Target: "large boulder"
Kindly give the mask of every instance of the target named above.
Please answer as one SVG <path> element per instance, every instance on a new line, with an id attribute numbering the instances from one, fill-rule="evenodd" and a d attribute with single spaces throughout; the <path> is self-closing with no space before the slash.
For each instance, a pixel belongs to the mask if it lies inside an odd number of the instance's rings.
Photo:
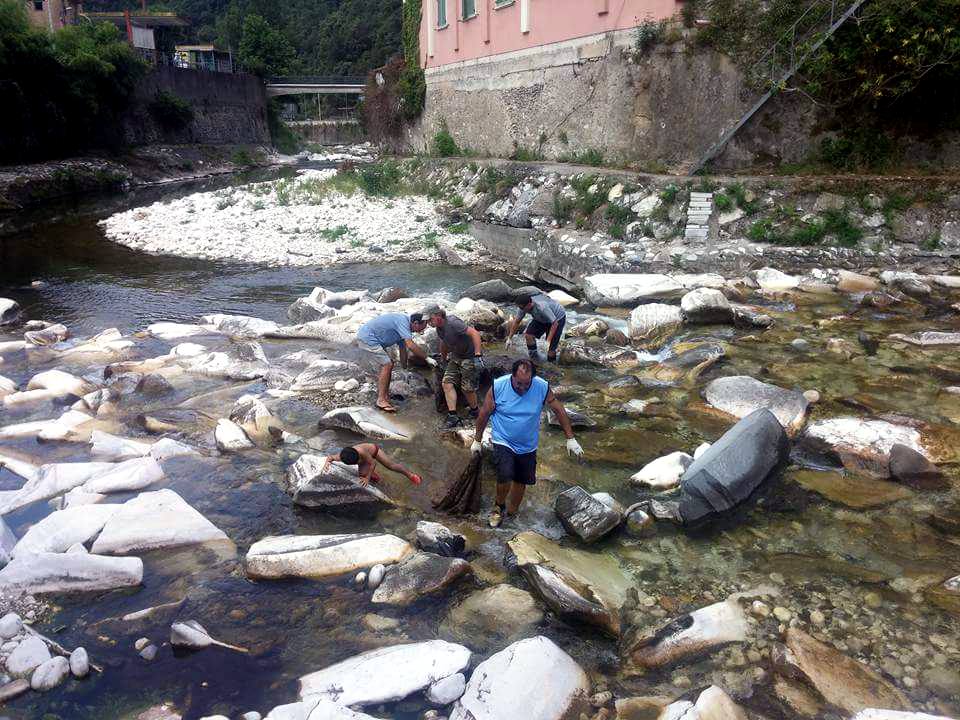
<path id="1" fill-rule="evenodd" d="M 418 552 L 398 564 L 388 567 L 382 582 L 373 593 L 372 598 L 373 603 L 400 606 L 407 606 L 428 595 L 438 594 L 472 571 L 470 564 L 459 558 L 446 557 L 426 552 Z"/>
<path id="2" fill-rule="evenodd" d="M 8 674 L 13 677 L 29 677 L 35 669 L 51 659 L 49 649 L 41 638 L 34 636 L 28 636 L 19 643 L 6 659 L 5 668 Z"/>
<path id="3" fill-rule="evenodd" d="M 615 307 L 629 307 L 645 302 L 680 299 L 685 293 L 684 286 L 669 276 L 657 274 L 598 274 L 585 277 L 583 281 L 584 292 L 588 300 L 596 306 Z"/>
<path id="4" fill-rule="evenodd" d="M 296 376 L 289 389 L 294 392 L 313 392 L 334 390 L 337 383 L 363 377 L 364 373 L 359 366 L 354 363 L 335 360 L 321 359 L 315 361 Z"/>
<path id="5" fill-rule="evenodd" d="M 236 315 L 213 314 L 201 317 L 201 323 L 215 328 L 218 332 L 235 337 L 246 338 L 259 338 L 275 332 L 279 327 L 276 322 L 268 321 L 253 317 Z"/>
<path id="6" fill-rule="evenodd" d="M 298 298 L 288 307 L 287 314 L 290 321 L 296 324 L 306 323 L 330 317 L 336 313 L 336 309 L 322 302 L 323 288 L 315 288 L 309 296 Z"/>
<path id="7" fill-rule="evenodd" d="M 677 451 L 655 459 L 647 464 L 630 478 L 630 482 L 635 485 L 645 486 L 659 490 L 670 490 L 678 485 L 682 476 L 693 461 L 693 457 L 684 452 Z"/>
<path id="8" fill-rule="evenodd" d="M 299 695 L 302 700 L 317 698 L 324 699 L 346 706 L 366 706 L 401 700 L 467 668 L 472 652 L 466 647 L 441 640 L 431 640 L 424 642 L 396 645 L 367 651 L 319 671 L 301 677 Z"/>
<path id="9" fill-rule="evenodd" d="M 85 543 L 99 534 L 106 523 L 120 509 L 120 505 L 94 505 L 75 507 L 55 511 L 30 527 L 17 544 L 13 551 L 13 557 L 44 552 L 60 553 L 65 552 L 76 543 Z"/>
<path id="10" fill-rule="evenodd" d="M 651 303 L 637 306 L 630 314 L 628 322 L 628 335 L 631 341 L 643 347 L 658 348 L 666 343 L 669 338 L 680 329 L 683 321 L 683 316 L 679 307 L 660 303 Z"/>
<path id="11" fill-rule="evenodd" d="M 14 300 L 7 298 L 0 298 L 0 326 L 4 326 L 16 324 L 20 321 L 22 316 L 19 304 Z"/>
<path id="12" fill-rule="evenodd" d="M 461 293 L 461 298 L 469 298 L 475 300 L 485 300 L 497 303 L 502 302 L 508 302 L 513 300 L 513 289 L 505 282 L 499 279 L 495 279 L 476 284 L 468 288 Z"/>
<path id="13" fill-rule="evenodd" d="M 338 428 L 348 430 L 363 436 L 379 439 L 400 440 L 409 440 L 413 434 L 411 429 L 400 424 L 386 414 L 373 408 L 361 406 L 332 409 L 324 415 L 319 422 L 320 428 Z"/>
<path id="14" fill-rule="evenodd" d="M 132 459 L 114 464 L 107 464 L 107 467 L 91 475 L 83 484 L 84 491 L 94 493 L 103 493 L 128 492 L 144 489 L 163 479 L 165 475 L 161 466 L 151 455 Z"/>
<path id="15" fill-rule="evenodd" d="M 250 547 L 246 559 L 246 575 L 253 579 L 307 578 L 317 580 L 331 580 L 381 564 L 387 565 L 400 562 L 413 553 L 414 549 L 407 541 L 392 535 L 371 533 L 366 534 L 322 535 L 293 535 L 268 537 L 255 543 Z"/>
<path id="16" fill-rule="evenodd" d="M 680 517 L 685 525 L 694 525 L 711 519 L 745 502 L 767 478 L 789 455 L 790 443 L 779 421 L 769 410 L 759 409 L 741 420 L 688 467 L 681 480 L 683 493 L 679 506 Z"/>
<path id="17" fill-rule="evenodd" d="M 450 715 L 450 720 L 499 720 L 521 716 L 526 720 L 560 720 L 579 717 L 579 713 L 590 708 L 587 699 L 591 686 L 588 676 L 578 664 L 552 641 L 542 635 L 516 642 L 478 665 L 472 675 L 465 691 Z"/>
<path id="18" fill-rule="evenodd" d="M 892 340 L 896 340 L 923 347 L 951 346 L 960 345 L 960 332 L 949 332 L 926 331 L 909 334 L 892 334 L 888 337 Z"/>
<path id="19" fill-rule="evenodd" d="M 734 376 L 715 379 L 708 384 L 704 391 L 704 397 L 708 404 L 740 420 L 759 409 L 767 409 L 772 413 L 791 436 L 803 428 L 809 402 L 802 393 L 761 382 L 749 376 Z"/>
<path id="20" fill-rule="evenodd" d="M 784 648 L 774 652 L 773 656 L 776 670 L 785 677 L 802 679 L 809 686 L 815 689 L 827 704 L 851 714 L 870 708 L 882 707 L 892 710 L 908 710 L 912 704 L 901 691 L 865 665 L 844 655 L 833 648 L 811 637 L 799 629 L 791 627 L 786 632 Z"/>
<path id="21" fill-rule="evenodd" d="M 462 643 L 479 650 L 486 650 L 493 647 L 499 648 L 508 643 L 531 634 L 545 616 L 532 595 L 524 590 L 505 584 L 501 584 L 474 592 L 450 610 L 440 626 L 440 636 Z"/>
<path id="22" fill-rule="evenodd" d="M 555 503 L 555 512 L 568 532 L 586 542 L 591 543 L 603 537 L 620 525 L 624 516 L 585 491 L 582 487 L 574 486 L 559 495 Z"/>
<path id="23" fill-rule="evenodd" d="M 697 610 L 689 614 L 676 618 L 653 633 L 647 632 L 648 618 L 640 611 L 640 622 L 636 627 L 626 624 L 621 640 L 621 651 L 624 662 L 633 667 L 644 670 L 669 666 L 689 656 L 730 643 L 746 641 L 748 634 L 748 619 L 738 604 L 733 598 Z M 631 619 L 631 612 L 625 615 Z"/>
<path id="24" fill-rule="evenodd" d="M 287 472 L 287 481 L 293 496 L 294 503 L 306 507 L 348 511 L 352 512 L 361 510 L 375 512 L 394 505 L 393 501 L 377 488 L 372 485 L 365 486 L 360 485 L 357 467 L 345 465 L 339 462 L 328 462 L 322 457 L 308 454 L 300 456 Z"/>
<path id="25" fill-rule="evenodd" d="M 465 549 L 466 543 L 465 536 L 455 533 L 440 523 L 421 520 L 416 525 L 416 544 L 421 550 L 443 556 L 454 557 L 462 555 Z"/>
<path id="26" fill-rule="evenodd" d="M 752 271 L 748 275 L 758 286 L 762 290 L 774 292 L 792 291 L 800 285 L 800 278 L 786 274 L 773 268 L 767 267 Z"/>
<path id="27" fill-rule="evenodd" d="M 518 534 L 507 543 L 516 558 L 518 567 L 543 602 L 562 618 L 596 625 L 613 636 L 618 636 L 620 628 L 620 611 L 632 583 L 612 556 L 563 547 L 534 532 L 526 531 Z"/>
<path id="28" fill-rule="evenodd" d="M 46 593 L 90 592 L 137 586 L 141 584 L 143 576 L 143 562 L 138 558 L 119 558 L 80 553 L 40 553 L 17 558 L 0 571 L 0 592 L 12 595 Z"/>
<path id="29" fill-rule="evenodd" d="M 93 463 L 53 463 L 42 466 L 38 469 L 23 468 L 19 471 L 29 476 L 26 483 L 17 491 L 0 492 L 0 515 L 8 514 L 33 503 L 55 497 L 84 484 L 92 477 L 109 470 L 115 466 L 113 463 L 97 462 Z M 4 466 L 11 470 L 9 461 L 4 459 Z"/>
<path id="30" fill-rule="evenodd" d="M 186 502 L 180 495 L 168 488 L 159 491 L 143 493 L 123 504 L 118 511 L 108 519 L 101 533 L 92 546 L 92 552 L 111 555 L 122 555 L 150 550 L 216 542 L 230 543 L 227 535 Z"/>
<path id="31" fill-rule="evenodd" d="M 720 324 L 732 322 L 732 309 L 728 300 L 720 290 L 709 288 L 699 288 L 686 294 L 682 297 L 680 307 L 685 321 L 694 324 Z"/>
<path id="32" fill-rule="evenodd" d="M 915 428 L 880 420 L 868 420 L 852 417 L 842 417 L 820 420 L 809 425 L 799 439 L 800 445 L 807 451 L 824 456 L 841 464 L 850 471 L 882 479 L 890 478 L 890 455 L 895 445 L 902 445 L 928 458 L 930 453 L 924 446 L 921 433 Z"/>

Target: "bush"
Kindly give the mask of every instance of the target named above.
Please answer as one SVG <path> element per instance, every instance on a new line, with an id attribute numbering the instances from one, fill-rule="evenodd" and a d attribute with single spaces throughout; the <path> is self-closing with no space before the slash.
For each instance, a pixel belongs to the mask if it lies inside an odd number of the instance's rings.
<path id="1" fill-rule="evenodd" d="M 357 173 L 358 185 L 367 195 L 376 196 L 386 196 L 394 194 L 398 191 L 402 178 L 399 165 L 391 161 L 385 161 L 380 163 L 365 165 Z"/>
<path id="2" fill-rule="evenodd" d="M 300 151 L 301 143 L 301 138 L 295 133 L 280 119 L 277 102 L 272 100 L 267 103 L 267 110 L 268 128 L 270 133 L 273 146 L 280 152 L 284 154 L 291 155 L 295 154 Z"/>
<path id="3" fill-rule="evenodd" d="M 657 21 L 648 16 L 636 29 L 635 33 L 634 44 L 636 52 L 640 55 L 645 55 L 662 40 L 665 30 L 665 22 L 661 21 Z"/>
<path id="4" fill-rule="evenodd" d="M 674 184 L 669 184 L 660 194 L 660 198 L 664 204 L 670 205 L 674 203 L 679 195 L 680 190 L 678 186 Z"/>
<path id="5" fill-rule="evenodd" d="M 433 154 L 442 157 L 453 157 L 461 155 L 461 151 L 455 140 L 449 131 L 445 121 L 441 121 L 440 128 L 434 136 L 432 144 L 432 148 Z"/>
<path id="6" fill-rule="evenodd" d="M 415 119 L 422 113 L 425 103 L 426 87 L 424 70 L 420 66 L 420 49 L 419 42 L 422 13 L 422 0 L 407 0 L 403 3 L 402 32 L 404 66 L 400 73 L 398 84 L 398 93 L 400 100 L 400 111 L 403 117 L 409 120 Z"/>
<path id="7" fill-rule="evenodd" d="M 723 193 L 718 193 L 714 195 L 714 202 L 718 210 L 722 213 L 726 213 L 733 209 L 734 205 L 734 201 L 730 197 Z"/>
<path id="8" fill-rule="evenodd" d="M 831 235 L 835 237 L 839 245 L 843 247 L 856 247 L 864 235 L 863 230 L 855 224 L 849 213 L 842 209 L 829 209 L 824 212 L 823 225 L 824 235 Z"/>

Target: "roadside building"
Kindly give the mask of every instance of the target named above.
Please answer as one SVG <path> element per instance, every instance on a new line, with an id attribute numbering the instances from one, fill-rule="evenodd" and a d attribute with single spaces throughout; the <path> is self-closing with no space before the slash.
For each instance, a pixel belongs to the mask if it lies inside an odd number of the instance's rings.
<path id="1" fill-rule="evenodd" d="M 78 2 L 69 0 L 23 0 L 30 22 L 34 25 L 52 32 L 70 24 L 75 24 L 80 6 Z"/>

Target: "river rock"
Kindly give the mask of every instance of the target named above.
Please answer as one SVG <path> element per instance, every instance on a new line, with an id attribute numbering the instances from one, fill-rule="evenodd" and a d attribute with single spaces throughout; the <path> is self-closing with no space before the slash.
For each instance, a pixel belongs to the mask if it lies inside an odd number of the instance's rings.
<path id="1" fill-rule="evenodd" d="M 244 345 L 237 343 L 232 354 L 221 352 L 212 352 L 192 357 L 182 358 L 178 360 L 181 367 L 187 372 L 214 378 L 240 381 L 261 379 L 269 372 L 270 367 L 262 351 L 256 343 L 248 343 Z"/>
<path id="2" fill-rule="evenodd" d="M 48 660 L 36 668 L 33 673 L 31 679 L 31 688 L 35 691 L 41 692 L 50 690 L 61 684 L 70 675 L 70 668 L 68 659 L 61 656 L 57 656 Z"/>
<path id="3" fill-rule="evenodd" d="M 890 334 L 889 340 L 895 340 L 923 347 L 951 346 L 960 345 L 960 332 L 947 332 L 926 331 L 910 334 Z"/>
<path id="4" fill-rule="evenodd" d="M 71 652 L 69 658 L 69 666 L 71 674 L 78 679 L 86 676 L 89 672 L 90 667 L 88 653 L 84 648 L 80 647 Z"/>
<path id="5" fill-rule="evenodd" d="M 623 519 L 622 513 L 616 511 L 588 493 L 581 487 L 575 486 L 560 494 L 557 498 L 554 509 L 561 522 L 569 533 L 578 537 L 585 542 L 591 543 L 603 537 L 620 525 Z"/>
<path id="6" fill-rule="evenodd" d="M 375 512 L 394 505 L 393 501 L 372 484 L 364 487 L 359 484 L 357 466 L 348 466 L 338 462 L 327 463 L 323 457 L 306 454 L 301 456 L 287 471 L 287 482 L 293 494 L 294 503 L 306 507 L 354 512 L 359 511 Z"/>
<path id="7" fill-rule="evenodd" d="M 711 406 L 735 417 L 741 419 L 762 408 L 769 409 L 789 434 L 794 434 L 803 428 L 809 403 L 802 393 L 761 382 L 749 376 L 734 376 L 715 379 L 708 384 L 704 391 L 704 398 Z"/>
<path id="8" fill-rule="evenodd" d="M 633 626 L 626 626 L 621 641 L 621 650 L 624 661 L 637 668 L 646 669 L 658 668 L 671 665 L 689 656 L 730 643 L 746 641 L 748 634 L 748 622 L 746 616 L 736 601 L 731 599 L 705 607 L 675 619 L 652 634 L 637 631 Z M 646 618 L 641 618 L 640 628 L 646 628 Z"/>
<path id="9" fill-rule="evenodd" d="M 236 315 L 213 314 L 201 317 L 201 324 L 215 328 L 218 332 L 235 337 L 246 338 L 257 338 L 265 336 L 276 331 L 279 327 L 276 322 L 268 321 L 253 317 Z"/>
<path id="10" fill-rule="evenodd" d="M 363 436 L 379 439 L 400 440 L 409 440 L 413 432 L 407 427 L 403 426 L 380 411 L 367 407 L 355 406 L 335 409 L 326 413 L 319 422 L 320 428 L 338 428 L 348 430 Z"/>
<path id="11" fill-rule="evenodd" d="M 19 490 L 6 493 L 0 491 L 0 515 L 7 514 L 36 502 L 49 499 L 82 485 L 92 477 L 113 468 L 114 463 L 54 463 L 41 466 Z"/>
<path id="12" fill-rule="evenodd" d="M 158 491 L 143 493 L 123 504 L 117 513 L 107 520 L 103 530 L 92 546 L 92 552 L 113 555 L 121 555 L 151 550 L 214 542 L 229 542 L 229 537 L 169 488 Z"/>
<path id="13" fill-rule="evenodd" d="M 93 419 L 90 415 L 76 410 L 70 410 L 62 414 L 59 418 L 21 423 L 0 427 L 0 438 L 4 439 L 33 437 L 42 442 L 47 441 L 60 441 L 72 439 L 78 428 Z"/>
<path id="14" fill-rule="evenodd" d="M 28 345 L 39 346 L 49 346 L 61 342 L 69 337 L 69 330 L 64 324 L 53 324 L 41 330 L 24 332 L 24 340 Z"/>
<path id="15" fill-rule="evenodd" d="M 741 420 L 689 466 L 681 479 L 683 494 L 679 506 L 679 513 L 684 525 L 694 525 L 708 520 L 745 502 L 778 466 L 787 459 L 790 449 L 790 443 L 779 421 L 769 410 L 759 409 Z"/>
<path id="16" fill-rule="evenodd" d="M 638 306 L 631 312 L 628 323 L 628 334 L 631 340 L 641 346 L 655 348 L 660 347 L 681 327 L 683 316 L 681 310 L 676 306 L 657 303 L 651 303 Z"/>
<path id="17" fill-rule="evenodd" d="M 10 612 L 0 618 L 0 642 L 4 643 L 19 634 L 24 626 L 21 619 L 16 613 Z"/>
<path id="18" fill-rule="evenodd" d="M 0 591 L 8 594 L 85 592 L 109 590 L 140 585 L 143 577 L 143 562 L 138 558 L 118 558 L 87 554 L 40 553 L 15 559 L 0 571 Z"/>
<path id="19" fill-rule="evenodd" d="M 334 389 L 337 383 L 345 382 L 363 376 L 363 372 L 357 364 L 343 361 L 324 359 L 315 361 L 295 377 L 290 387 L 291 391 L 300 393 L 328 391 Z"/>
<path id="20" fill-rule="evenodd" d="M 469 298 L 475 300 L 486 300 L 497 303 L 504 302 L 508 302 L 513 300 L 513 289 L 502 280 L 498 279 L 494 279 L 476 284 L 463 291 L 460 298 Z"/>
<path id="21" fill-rule="evenodd" d="M 153 457 L 148 456 L 128 460 L 114 464 L 107 468 L 94 474 L 82 484 L 85 492 L 106 494 L 118 492 L 126 492 L 144 489 L 161 480 L 165 477 L 162 467 Z"/>
<path id="22" fill-rule="evenodd" d="M 642 369 L 643 378 L 649 383 L 657 385 L 668 384 L 674 384 L 679 382 L 694 383 L 701 375 L 720 361 L 726 354 L 726 348 L 721 343 L 704 343 L 689 347 L 688 343 L 678 351 L 655 366 Z"/>
<path id="23" fill-rule="evenodd" d="M 788 275 L 771 267 L 767 267 L 752 271 L 748 275 L 751 279 L 755 281 L 761 290 L 776 292 L 790 291 L 798 287 L 800 283 L 800 279 L 794 276 Z"/>
<path id="24" fill-rule="evenodd" d="M 463 554 L 466 543 L 464 536 L 453 532 L 442 524 L 428 521 L 418 521 L 416 528 L 416 543 L 421 550 L 443 556 L 457 557 Z"/>
<path id="25" fill-rule="evenodd" d="M 16 537 L 4 521 L 2 516 L 0 516 L 0 568 L 6 565 L 10 560 L 15 547 L 18 541 Z M 2 624 L 0 624 L 0 639 L 3 639 L 2 630 Z"/>
<path id="26" fill-rule="evenodd" d="M 527 531 L 518 534 L 507 543 L 517 559 L 517 566 L 543 602 L 563 618 L 595 625 L 614 636 L 620 633 L 620 609 L 632 584 L 613 557 L 560 546 L 535 532 Z"/>
<path id="27" fill-rule="evenodd" d="M 818 493 L 830 500 L 857 509 L 864 509 L 883 506 L 911 497 L 913 493 L 901 485 L 872 478 L 863 478 L 856 475 L 829 471 L 802 470 L 792 474 L 792 478 L 805 488 Z"/>
<path id="28" fill-rule="evenodd" d="M 26 385 L 26 390 L 49 390 L 57 396 L 77 395 L 81 397 L 96 389 L 91 384 L 69 373 L 59 370 L 51 370 L 35 374 Z"/>
<path id="29" fill-rule="evenodd" d="M 480 650 L 486 650 L 499 647 L 530 634 L 543 620 L 544 614 L 530 593 L 506 584 L 501 584 L 474 592 L 448 612 L 440 626 L 441 636 Z"/>
<path id="30" fill-rule="evenodd" d="M 425 694 L 427 701 L 436 706 L 446 706 L 458 700 L 464 693 L 466 686 L 466 677 L 461 673 L 457 673 L 440 680 L 432 684 L 427 690 Z"/>
<path id="31" fill-rule="evenodd" d="M 232 421 L 225 419 L 219 419 L 215 431 L 215 440 L 218 450 L 224 453 L 228 453 L 237 452 L 255 447 L 253 442 L 249 438 L 241 427 Z"/>
<path id="32" fill-rule="evenodd" d="M 925 490 L 939 490 L 949 488 L 949 482 L 941 470 L 923 455 L 912 448 L 901 444 L 895 444 L 890 448 L 889 459 L 889 471 L 892 479 L 916 489 Z"/>
<path id="33" fill-rule="evenodd" d="M 694 459 L 685 452 L 675 452 L 653 460 L 630 478 L 631 484 L 647 486 L 659 490 L 668 490 L 677 486 L 682 476 Z"/>
<path id="34" fill-rule="evenodd" d="M 325 698 L 312 697 L 308 700 L 276 707 L 267 716 L 264 720 L 379 720 L 372 716 L 341 705 Z"/>
<path id="35" fill-rule="evenodd" d="M 849 720 L 953 720 L 946 716 L 935 715 L 919 712 L 900 711 L 870 708 L 859 712 L 852 716 Z"/>
<path id="36" fill-rule="evenodd" d="M 874 291 L 880 288 L 880 284 L 875 278 L 841 269 L 837 275 L 837 289 L 842 292 L 849 293 L 858 293 Z"/>
<path id="37" fill-rule="evenodd" d="M 11 652 L 6 661 L 6 672 L 14 678 L 31 676 L 35 669 L 52 658 L 45 642 L 37 636 L 28 636 L 19 643 L 15 649 Z"/>
<path id="38" fill-rule="evenodd" d="M 0 704 L 4 704 L 27 692 L 31 689 L 29 680 L 21 679 L 14 680 L 0 686 Z"/>
<path id="39" fill-rule="evenodd" d="M 731 303 L 731 318 L 734 325 L 738 328 L 744 329 L 757 328 L 763 329 L 771 327 L 775 321 L 770 315 L 764 313 L 755 307 L 747 305 Z"/>
<path id="40" fill-rule="evenodd" d="M 146 456 L 150 451 L 152 444 L 126 438 L 119 437 L 99 430 L 93 430 L 90 439 L 91 454 L 101 460 L 115 461 Z"/>
<path id="41" fill-rule="evenodd" d="M 927 452 L 923 445 L 921 433 L 914 428 L 879 420 L 867 420 L 850 417 L 842 417 L 816 421 L 809 425 L 799 439 L 800 444 L 807 450 L 836 460 L 850 471 L 884 479 L 890 477 L 890 453 L 895 445 L 903 445 L 925 456 Z"/>
<path id="42" fill-rule="evenodd" d="M 66 552 L 74 543 L 85 543 L 99 534 L 109 519 L 114 516 L 119 509 L 120 505 L 95 505 L 69 508 L 56 511 L 34 524 L 23 536 L 14 548 L 13 557 L 43 552 L 58 553 Z"/>
<path id="43" fill-rule="evenodd" d="M 478 665 L 472 675 L 464 693 L 450 714 L 450 720 L 501 720 L 521 714 L 525 720 L 560 720 L 579 716 L 579 712 L 589 710 L 588 696 L 591 686 L 588 676 L 576 662 L 548 638 L 538 636 L 516 642 Z"/>
<path id="44" fill-rule="evenodd" d="M 774 653 L 774 663 L 778 672 L 793 677 L 799 677 L 816 690 L 828 704 L 852 714 L 868 708 L 881 707 L 897 710 L 907 710 L 911 705 L 902 692 L 868 667 L 848 657 L 831 647 L 811 637 L 797 628 L 792 627 L 787 629 L 785 637 L 785 651 Z"/>
<path id="45" fill-rule="evenodd" d="M 683 317 L 686 322 L 694 324 L 720 324 L 732 322 L 732 310 L 729 302 L 720 290 L 708 288 L 699 288 L 688 293 L 682 297 L 680 306 Z"/>
<path id="46" fill-rule="evenodd" d="M 469 664 L 471 653 L 466 647 L 441 640 L 396 645 L 367 651 L 319 671 L 300 677 L 300 700 L 321 698 L 346 706 L 364 706 L 397 701 L 426 688 L 442 679 L 463 671 Z"/>
<path id="47" fill-rule="evenodd" d="M 599 274 L 587 276 L 583 280 L 583 287 L 586 297 L 593 305 L 605 307 L 629 307 L 645 302 L 678 299 L 684 295 L 685 289 L 680 283 L 667 275 L 653 274 Z"/>
<path id="48" fill-rule="evenodd" d="M 315 288 L 310 296 L 298 298 L 288 307 L 287 314 L 290 321 L 296 324 L 301 324 L 323 319 L 332 316 L 336 313 L 336 309 L 321 302 L 323 288 Z"/>
<path id="49" fill-rule="evenodd" d="M 0 326 L 6 326 L 18 323 L 21 319 L 22 315 L 20 305 L 15 301 L 8 298 L 0 298 Z"/>
<path id="50" fill-rule="evenodd" d="M 372 533 L 368 534 L 320 535 L 293 535 L 268 537 L 255 543 L 250 547 L 246 559 L 246 575 L 253 579 L 305 578 L 319 580 L 334 579 L 382 564 L 386 565 L 400 562 L 415 552 L 413 548 L 407 541 L 392 535 Z"/>
<path id="51" fill-rule="evenodd" d="M 451 558 L 424 552 L 419 552 L 388 568 L 382 582 L 372 595 L 372 602 L 397 606 L 407 606 L 425 596 L 439 593 L 472 571 L 470 564 L 459 558 Z"/>
<path id="52" fill-rule="evenodd" d="M 609 324 L 601 318 L 591 318 L 581 322 L 569 329 L 566 333 L 567 336 L 578 337 L 603 337 L 609 329 Z"/>

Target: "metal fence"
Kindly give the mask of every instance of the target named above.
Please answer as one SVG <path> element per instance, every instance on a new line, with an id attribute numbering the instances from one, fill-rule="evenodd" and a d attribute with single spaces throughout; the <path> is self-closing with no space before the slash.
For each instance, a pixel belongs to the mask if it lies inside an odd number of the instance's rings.
<path id="1" fill-rule="evenodd" d="M 231 73 L 238 72 L 231 59 L 217 56 L 199 60 L 191 60 L 189 56 L 182 53 L 174 53 L 142 48 L 136 48 L 141 58 L 151 65 L 172 67 L 182 69 L 190 69 L 210 72 Z"/>
<path id="2" fill-rule="evenodd" d="M 364 86 L 366 83 L 366 76 L 284 76 L 282 77 L 270 77 L 266 79 L 268 84 L 277 85 L 327 85 Z"/>

